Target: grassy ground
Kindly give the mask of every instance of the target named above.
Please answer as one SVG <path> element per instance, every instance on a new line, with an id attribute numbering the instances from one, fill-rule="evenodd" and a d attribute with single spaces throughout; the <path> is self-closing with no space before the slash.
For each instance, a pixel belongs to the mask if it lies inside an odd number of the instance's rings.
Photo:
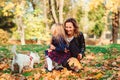
<path id="1" fill-rule="evenodd" d="M 54 71 L 50 73 L 45 71 L 44 66 L 45 61 L 44 54 L 44 50 L 48 48 L 48 46 L 44 45 L 27 45 L 21 46 L 23 45 L 17 45 L 17 52 L 26 51 L 31 51 L 39 53 L 41 59 L 40 60 L 40 64 L 36 64 L 34 65 L 34 69 L 28 69 L 24 70 L 22 74 L 14 74 L 12 73 L 10 68 L 13 55 L 11 52 L 11 49 L 12 45 L 4 46 L 0 46 L 0 80 L 10 80 L 18 79 L 37 80 L 83 80 L 81 79 L 86 80 L 120 80 L 120 45 L 118 44 L 109 44 L 111 45 L 97 46 L 86 46 L 86 56 L 81 60 L 81 64 L 85 68 L 78 73 L 77 73 L 70 71 L 65 68 L 60 72 L 55 70 Z"/>

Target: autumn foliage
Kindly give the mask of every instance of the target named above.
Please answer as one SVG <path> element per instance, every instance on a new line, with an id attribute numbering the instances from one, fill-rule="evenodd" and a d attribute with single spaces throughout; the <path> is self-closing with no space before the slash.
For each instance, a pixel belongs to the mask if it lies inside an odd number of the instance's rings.
<path id="1" fill-rule="evenodd" d="M 67 70 L 65 67 L 64 69 L 60 71 L 58 70 L 54 70 L 51 72 L 47 72 L 45 68 L 44 67 L 45 60 L 44 51 L 47 47 L 48 46 L 32 45 L 27 45 L 23 46 L 18 46 L 17 49 L 18 52 L 23 51 L 34 51 L 38 52 L 41 58 L 40 63 L 41 64 L 36 64 L 34 65 L 34 69 L 28 68 L 30 67 L 25 67 L 22 74 L 17 73 L 13 73 L 10 68 L 11 66 L 11 61 L 13 56 L 10 51 L 11 46 L 0 47 L 0 80 L 107 80 L 105 79 L 112 80 L 119 80 L 120 78 L 120 52 L 119 48 L 120 45 L 114 45 L 102 46 L 107 49 L 107 50 L 101 53 L 102 52 L 96 52 L 101 50 L 104 50 L 100 46 L 99 48 L 98 46 L 99 50 L 95 49 L 98 47 L 91 47 L 96 50 L 98 50 L 95 52 L 94 50 L 90 49 L 90 45 L 89 48 L 87 45 L 86 56 L 81 60 L 81 64 L 83 68 L 78 72 L 75 72 L 71 70 Z M 74 59 L 73 62 L 75 62 Z"/>
<path id="2" fill-rule="evenodd" d="M 9 39 L 9 35 L 8 32 L 1 29 L 0 30 L 0 44 L 6 44 L 7 43 Z"/>

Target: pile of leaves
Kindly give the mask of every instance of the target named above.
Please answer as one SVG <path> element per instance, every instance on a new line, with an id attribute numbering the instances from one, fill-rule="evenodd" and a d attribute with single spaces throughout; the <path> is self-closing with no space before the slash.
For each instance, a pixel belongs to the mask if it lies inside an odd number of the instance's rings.
<path id="1" fill-rule="evenodd" d="M 73 71 L 69 70 L 68 71 L 65 67 L 64 69 L 60 71 L 58 70 L 54 70 L 51 72 L 47 72 L 44 67 L 45 61 L 44 50 L 49 46 L 35 45 L 31 45 L 17 46 L 17 51 L 35 51 L 39 53 L 41 59 L 39 64 L 35 64 L 34 67 L 34 69 L 30 69 L 30 68 L 23 69 L 23 73 L 19 74 L 20 73 L 13 73 L 10 68 L 11 66 L 12 57 L 13 57 L 12 53 L 10 51 L 11 46 L 10 45 L 8 46 L 0 46 L 0 80 L 120 80 L 120 51 L 118 49 L 120 45 L 114 45 L 102 46 L 104 47 L 108 50 L 104 53 L 101 52 L 95 53 L 90 48 L 90 46 L 87 47 L 86 51 L 86 55 L 81 61 L 81 63 L 83 67 L 83 69 L 77 73 Z M 99 46 L 99 50 L 101 49 Z"/>

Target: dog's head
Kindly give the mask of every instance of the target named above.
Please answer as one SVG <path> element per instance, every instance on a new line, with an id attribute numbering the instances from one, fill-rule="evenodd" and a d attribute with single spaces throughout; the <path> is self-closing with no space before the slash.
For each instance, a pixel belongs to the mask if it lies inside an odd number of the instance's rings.
<path id="1" fill-rule="evenodd" d="M 40 58 L 38 54 L 39 53 L 35 53 L 31 52 L 30 55 L 31 57 L 32 55 L 34 63 L 40 63 Z"/>
<path id="2" fill-rule="evenodd" d="M 68 63 L 71 69 L 75 70 L 77 72 L 81 70 L 83 68 L 81 63 L 76 59 L 78 58 L 71 57 L 68 61 Z"/>

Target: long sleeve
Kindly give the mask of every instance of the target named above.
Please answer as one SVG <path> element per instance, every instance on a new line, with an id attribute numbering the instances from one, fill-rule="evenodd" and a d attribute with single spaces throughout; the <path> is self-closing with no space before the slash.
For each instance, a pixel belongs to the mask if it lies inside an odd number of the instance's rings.
<path id="1" fill-rule="evenodd" d="M 69 46 L 70 52 L 71 52 L 73 57 L 77 57 L 79 55 L 77 54 L 82 54 L 84 57 L 85 53 L 84 55 L 85 49 L 85 40 L 83 35 L 81 31 L 79 35 L 80 36 L 74 37 L 74 39 L 70 42 Z"/>
<path id="2" fill-rule="evenodd" d="M 58 42 L 54 39 L 53 38 L 52 43 L 56 48 L 55 47 L 55 51 L 60 52 L 64 52 L 66 50 L 64 49 L 68 47 L 67 46 L 66 42 L 62 39 Z"/>
<path id="3" fill-rule="evenodd" d="M 81 47 L 80 53 L 84 55 L 85 49 L 85 41 L 83 33 L 81 32 L 79 37 L 80 43 L 80 49 Z"/>
<path id="4" fill-rule="evenodd" d="M 63 44 L 56 46 L 56 47 L 55 51 L 60 52 L 64 52 L 65 48 L 66 48 L 64 44 Z"/>

